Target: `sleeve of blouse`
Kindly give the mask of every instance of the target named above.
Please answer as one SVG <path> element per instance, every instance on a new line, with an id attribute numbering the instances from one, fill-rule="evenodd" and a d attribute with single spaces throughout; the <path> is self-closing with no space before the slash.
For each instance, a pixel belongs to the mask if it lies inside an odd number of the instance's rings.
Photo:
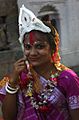
<path id="1" fill-rule="evenodd" d="M 5 78 L 4 76 L 2 80 L 0 80 L 0 102 L 2 102 L 6 94 L 5 86 L 7 81 L 8 83 L 9 78 L 8 80 L 8 76 L 5 76 Z"/>
<path id="2" fill-rule="evenodd" d="M 75 71 L 70 70 L 66 72 L 65 72 L 63 77 L 62 78 L 61 87 L 62 85 L 65 92 L 66 97 L 68 104 L 69 108 L 71 109 L 75 109 L 79 108 L 79 77 L 73 72 Z"/>

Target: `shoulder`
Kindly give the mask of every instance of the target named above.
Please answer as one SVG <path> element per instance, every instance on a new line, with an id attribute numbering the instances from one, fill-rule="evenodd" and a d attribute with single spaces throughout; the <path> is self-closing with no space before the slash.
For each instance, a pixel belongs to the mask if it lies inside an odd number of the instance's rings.
<path id="1" fill-rule="evenodd" d="M 70 88 L 71 90 L 75 88 L 77 91 L 79 88 L 79 78 L 75 72 L 73 70 L 69 69 L 67 70 L 65 70 L 61 72 L 58 78 L 58 86 L 62 87 L 65 91 L 68 91 Z"/>
<path id="2" fill-rule="evenodd" d="M 60 80 L 64 80 L 65 81 L 66 79 L 66 83 L 68 81 L 72 81 L 76 79 L 78 79 L 79 81 L 79 78 L 75 72 L 73 70 L 69 69 L 67 70 L 65 70 L 61 72 L 58 78 Z"/>
<path id="3" fill-rule="evenodd" d="M 59 78 L 66 77 L 64 78 L 71 77 L 78 77 L 76 73 L 72 70 L 71 69 L 67 69 L 67 70 L 62 71 L 59 76 Z"/>

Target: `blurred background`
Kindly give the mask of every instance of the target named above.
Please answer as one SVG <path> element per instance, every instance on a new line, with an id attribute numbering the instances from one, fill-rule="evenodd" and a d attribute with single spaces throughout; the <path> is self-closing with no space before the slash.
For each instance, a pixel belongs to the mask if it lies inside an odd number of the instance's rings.
<path id="1" fill-rule="evenodd" d="M 0 81 L 3 77 L 3 76 L 10 73 L 12 69 L 12 64 L 18 59 L 23 56 L 22 52 L 21 47 L 18 41 L 19 36 L 18 25 L 18 18 L 19 10 L 23 3 L 28 9 L 29 9 L 33 11 L 38 18 L 47 20 L 49 19 L 56 28 L 59 33 L 60 37 L 60 48 L 61 62 L 67 66 L 71 68 L 79 75 L 79 12 L 79 0 L 0 0 Z M 1 111 L 0 113 L 1 115 Z"/>
<path id="2" fill-rule="evenodd" d="M 22 5 L 23 4 L 29 9 L 33 11 L 38 18 L 43 19 L 49 19 L 56 28 L 59 33 L 60 37 L 60 48 L 61 62 L 67 66 L 72 68 L 73 69 L 78 73 L 79 71 L 79 59 L 78 61 L 79 55 L 79 12 L 78 14 L 79 8 L 79 0 L 28 0 L 0 0 L 0 69 L 0 80 L 6 74 L 10 73 L 12 69 L 12 65 L 15 61 L 15 60 L 20 58 L 22 55 L 21 47 L 18 41 L 19 34 L 18 29 L 18 19 L 19 9 Z"/>

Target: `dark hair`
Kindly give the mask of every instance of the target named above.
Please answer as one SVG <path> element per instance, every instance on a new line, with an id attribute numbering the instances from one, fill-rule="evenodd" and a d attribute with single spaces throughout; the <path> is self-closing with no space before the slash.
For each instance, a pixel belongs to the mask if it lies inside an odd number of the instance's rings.
<path id="1" fill-rule="evenodd" d="M 55 53 L 56 48 L 55 37 L 55 30 L 53 26 L 51 26 L 53 25 L 45 21 L 42 22 L 51 29 L 51 32 L 49 33 L 45 33 L 38 30 L 31 30 L 34 31 L 39 31 L 40 33 L 44 33 L 46 35 L 48 44 L 49 44 L 51 49 L 51 53 Z M 26 32 L 24 35 L 25 38 L 26 33 L 28 36 L 29 32 L 28 35 Z M 23 41 L 24 41 L 24 40 L 23 39 Z"/>
<path id="2" fill-rule="evenodd" d="M 56 47 L 56 46 L 53 35 L 50 33 L 46 33 L 47 39 L 48 42 L 53 53 L 54 51 L 55 53 Z"/>
<path id="3" fill-rule="evenodd" d="M 52 25 L 52 24 L 45 21 L 42 22 L 51 29 L 51 32 L 50 33 L 46 33 L 46 34 L 48 41 L 49 44 L 53 52 L 54 50 L 54 53 L 56 49 L 55 36 L 56 38 L 55 29 Z"/>

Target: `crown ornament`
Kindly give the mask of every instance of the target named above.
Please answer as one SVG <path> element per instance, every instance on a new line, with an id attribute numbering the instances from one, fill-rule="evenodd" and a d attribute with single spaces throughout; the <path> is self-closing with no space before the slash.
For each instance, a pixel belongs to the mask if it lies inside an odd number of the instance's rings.
<path id="1" fill-rule="evenodd" d="M 51 31 L 51 29 L 47 26 L 40 20 L 36 17 L 32 11 L 28 9 L 23 5 L 22 6 L 20 9 L 19 18 L 19 36 L 20 34 L 19 39 L 20 43 L 24 42 L 23 41 L 23 37 L 25 33 L 28 33 L 33 30 L 37 30 L 45 33 L 50 33 Z"/>

